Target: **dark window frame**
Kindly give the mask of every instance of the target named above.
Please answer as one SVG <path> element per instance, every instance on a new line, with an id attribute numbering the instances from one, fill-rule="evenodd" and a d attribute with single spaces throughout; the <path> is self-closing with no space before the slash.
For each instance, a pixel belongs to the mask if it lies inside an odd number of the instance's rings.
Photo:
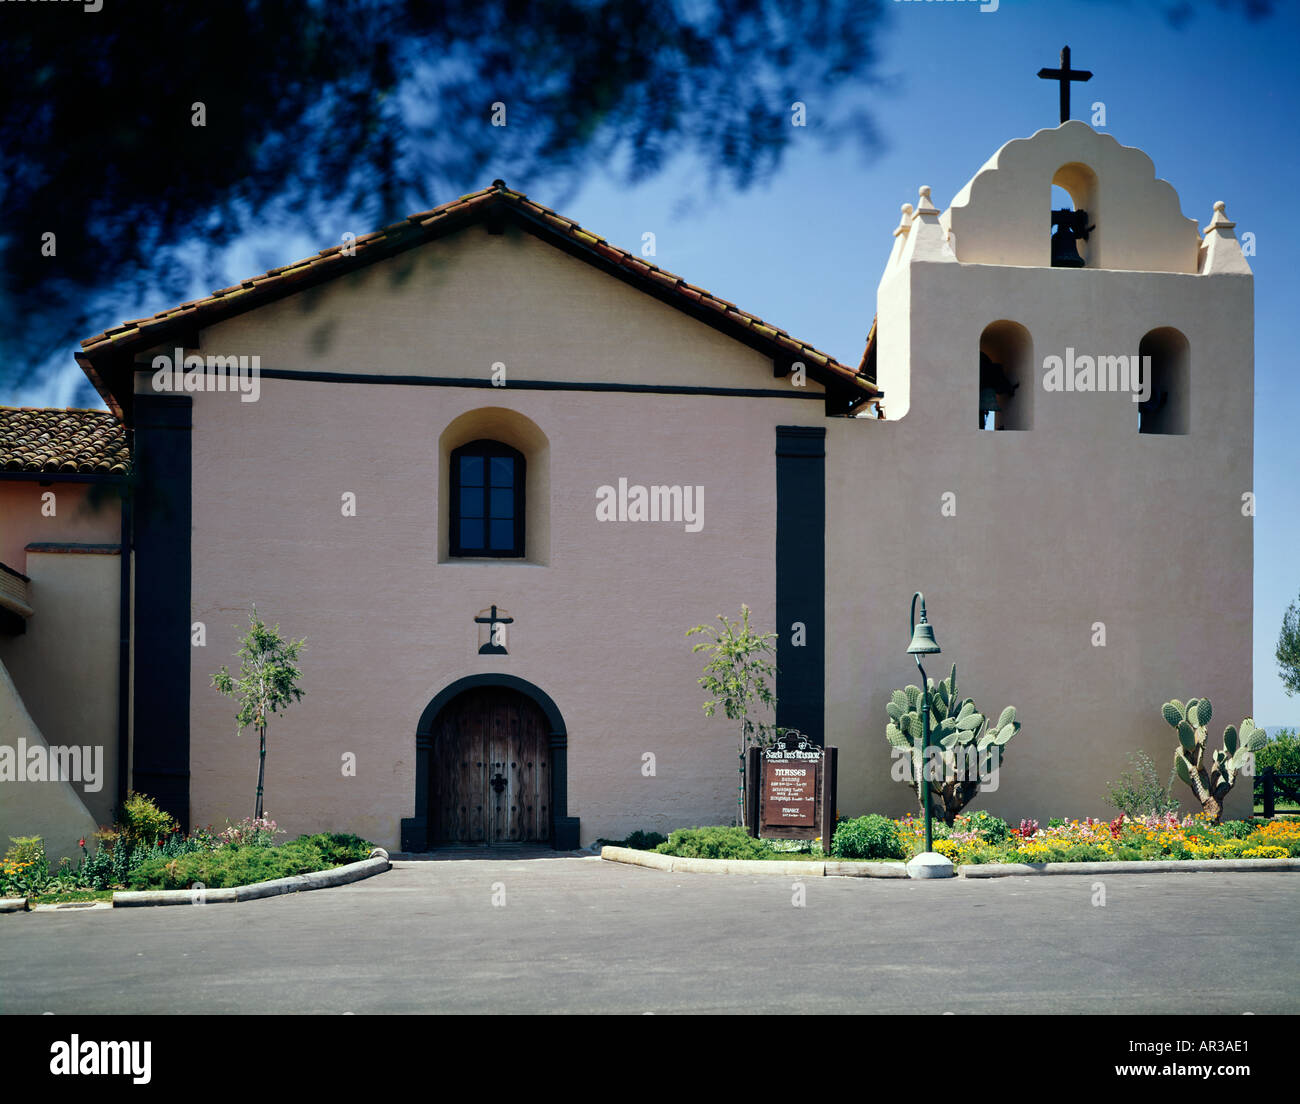
<path id="1" fill-rule="evenodd" d="M 526 458 L 522 452 L 502 442 L 490 439 L 479 439 L 458 447 L 450 453 L 449 492 L 449 556 L 459 558 L 484 558 L 519 559 L 525 557 L 526 541 Z M 484 463 L 484 545 L 490 545 L 491 502 L 490 461 L 494 458 L 509 458 L 514 461 L 513 496 L 513 528 L 514 542 L 510 549 L 465 548 L 461 540 L 461 458 L 466 457 L 483 457 Z"/>

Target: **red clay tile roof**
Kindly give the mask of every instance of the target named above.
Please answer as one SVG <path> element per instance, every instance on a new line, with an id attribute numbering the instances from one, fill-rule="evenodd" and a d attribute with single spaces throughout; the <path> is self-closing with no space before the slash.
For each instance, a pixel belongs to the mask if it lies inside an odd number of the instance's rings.
<path id="1" fill-rule="evenodd" d="M 0 472 L 18 471 L 52 473 L 125 474 L 131 465 L 125 430 L 111 412 L 91 410 L 0 406 Z"/>
<path id="2" fill-rule="evenodd" d="M 82 341 L 77 359 L 113 411 L 120 414 L 120 406 L 105 378 L 111 355 L 136 351 L 166 341 L 175 330 L 192 330 L 317 283 L 381 257 L 391 255 L 457 229 L 495 209 L 516 213 L 532 224 L 556 234 L 592 259 L 615 266 L 635 283 L 698 315 L 702 308 L 749 335 L 773 355 L 804 361 L 811 371 L 842 382 L 869 398 L 878 395 L 874 380 L 731 303 L 605 241 L 567 218 L 496 181 L 493 185 L 353 240 L 354 255 L 345 254 L 343 245 L 336 245 L 311 256 L 146 318 L 133 320 Z"/>

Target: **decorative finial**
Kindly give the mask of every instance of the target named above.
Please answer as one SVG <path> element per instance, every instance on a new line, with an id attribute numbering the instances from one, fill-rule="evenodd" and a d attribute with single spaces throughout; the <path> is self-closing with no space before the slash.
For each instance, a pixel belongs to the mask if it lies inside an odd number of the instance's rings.
<path id="1" fill-rule="evenodd" d="M 505 180 L 497 178 L 492 182 L 492 186 L 498 190 L 505 190 L 507 186 Z"/>
<path id="2" fill-rule="evenodd" d="M 1203 233 L 1208 233 L 1212 230 L 1221 229 L 1229 230 L 1235 228 L 1235 223 L 1227 218 L 1225 201 L 1216 201 L 1213 205 L 1214 213 L 1209 224 L 1203 228 Z"/>
<path id="3" fill-rule="evenodd" d="M 901 214 L 900 223 L 893 233 L 895 237 L 908 232 L 914 208 L 911 203 L 903 203 L 901 206 Z"/>
<path id="4" fill-rule="evenodd" d="M 927 214 L 937 214 L 938 210 L 933 204 L 931 200 L 931 187 L 928 185 L 922 185 L 919 189 L 919 202 L 916 209 L 916 215 L 919 216 Z"/>

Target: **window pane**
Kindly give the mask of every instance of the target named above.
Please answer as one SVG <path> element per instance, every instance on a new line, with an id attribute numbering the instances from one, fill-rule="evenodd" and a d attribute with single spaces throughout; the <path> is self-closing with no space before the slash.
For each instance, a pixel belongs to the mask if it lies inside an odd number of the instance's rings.
<path id="1" fill-rule="evenodd" d="M 514 524 L 512 520 L 492 520 L 490 524 L 491 528 L 491 549 L 496 550 L 508 550 L 512 548 L 514 543 Z"/>
<path id="2" fill-rule="evenodd" d="M 460 544 L 463 549 L 471 550 L 484 548 L 484 524 L 482 520 L 462 519 L 460 525 Z"/>
<path id="3" fill-rule="evenodd" d="M 484 514 L 484 492 L 482 488 L 462 487 L 460 494 L 460 513 L 462 518 L 482 518 Z"/>
<path id="4" fill-rule="evenodd" d="M 484 486 L 484 458 L 480 456 L 460 456 L 460 481 L 463 486 Z"/>
<path id="5" fill-rule="evenodd" d="M 495 519 L 514 519 L 514 490 L 493 488 L 490 492 L 491 500 L 491 517 Z"/>
<path id="6" fill-rule="evenodd" d="M 492 487 L 512 487 L 514 480 L 514 457 L 497 457 L 490 458 L 491 472 L 490 479 Z"/>

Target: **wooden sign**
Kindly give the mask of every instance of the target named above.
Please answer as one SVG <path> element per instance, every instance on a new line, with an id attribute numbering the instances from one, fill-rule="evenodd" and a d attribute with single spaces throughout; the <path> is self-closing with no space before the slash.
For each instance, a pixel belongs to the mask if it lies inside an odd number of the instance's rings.
<path id="1" fill-rule="evenodd" d="M 769 760 L 763 763 L 763 801 L 766 814 L 766 823 L 784 826 L 812 826 L 816 823 L 815 806 L 818 777 L 818 766 L 810 762 L 799 763 Z"/>
<path id="2" fill-rule="evenodd" d="M 747 824 L 750 834 L 761 838 L 823 840 L 823 846 L 829 850 L 828 830 L 834 832 L 837 748 L 823 748 L 795 730 L 787 730 L 771 747 L 749 749 L 746 774 Z"/>

